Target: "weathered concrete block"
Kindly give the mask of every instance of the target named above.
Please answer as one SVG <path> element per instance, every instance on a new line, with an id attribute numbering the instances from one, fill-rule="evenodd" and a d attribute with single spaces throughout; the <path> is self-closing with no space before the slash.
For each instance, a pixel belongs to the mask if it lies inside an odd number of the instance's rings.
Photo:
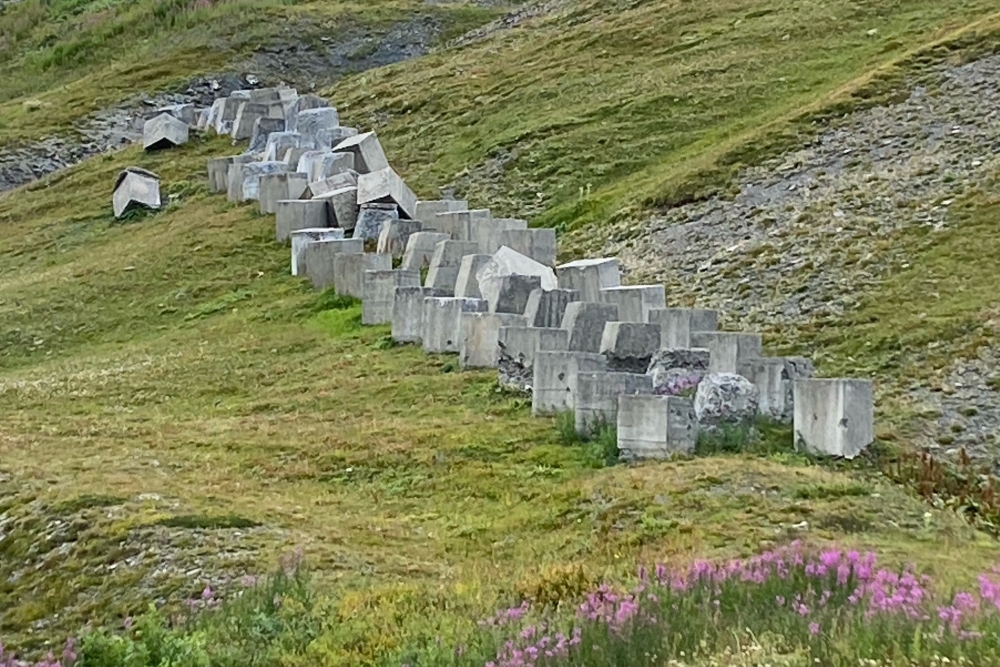
<path id="1" fill-rule="evenodd" d="M 332 175 L 321 180 L 309 184 L 310 190 L 314 196 L 321 196 L 328 193 L 346 188 L 355 188 L 354 206 L 357 207 L 357 199 L 356 190 L 358 178 L 357 172 L 352 169 L 347 171 Z"/>
<path id="2" fill-rule="evenodd" d="M 410 234 L 403 257 L 402 268 L 415 269 L 419 270 L 429 266 L 435 252 L 437 244 L 450 239 L 447 234 L 425 231 Z"/>
<path id="3" fill-rule="evenodd" d="M 536 286 L 544 290 L 556 289 L 558 285 L 555 275 L 552 269 L 507 247 L 501 247 L 493 256 L 491 260 L 476 273 L 481 293 L 490 303 L 491 310 L 496 312 L 502 293 L 511 287 L 511 281 L 505 279 L 513 276 L 537 276 L 540 280 L 540 284 Z M 520 304 L 519 313 L 523 315 L 530 289 Z M 502 308 L 499 312 L 512 312 Z"/>
<path id="4" fill-rule="evenodd" d="M 316 136 L 318 146 L 334 148 L 347 139 L 354 137 L 359 135 L 359 131 L 354 127 L 342 127 L 330 128 L 318 131 Z"/>
<path id="5" fill-rule="evenodd" d="M 333 221 L 330 215 L 328 203 L 323 200 L 280 200 L 276 203 L 275 212 L 275 237 L 278 242 L 284 242 L 290 239 L 291 232 L 302 229 L 328 228 L 333 226 Z"/>
<path id="6" fill-rule="evenodd" d="M 718 311 L 703 309 L 671 308 L 648 310 L 648 322 L 661 325 L 661 344 L 665 349 L 674 348 L 687 348 L 691 346 L 691 334 L 697 332 L 709 332 L 716 331 L 718 327 Z"/>
<path id="7" fill-rule="evenodd" d="M 741 362 L 754 358 L 762 357 L 762 338 L 759 334 L 749 333 L 723 332 L 691 332 L 690 337 L 691 346 L 710 350 L 711 357 L 709 371 L 713 373 L 737 373 Z"/>
<path id="8" fill-rule="evenodd" d="M 290 131 L 298 131 L 298 123 L 299 113 L 313 109 L 318 109 L 331 106 L 327 99 L 311 94 L 305 94 L 297 97 L 286 109 L 285 117 L 287 126 Z"/>
<path id="9" fill-rule="evenodd" d="M 666 459 L 678 454 L 690 454 L 694 452 L 699 432 L 692 399 L 676 396 L 634 395 L 620 395 L 618 399 L 617 422 L 617 438 L 620 458 L 626 461 L 633 461 L 653 459 Z"/>
<path id="10" fill-rule="evenodd" d="M 486 312 L 487 304 L 484 300 L 450 297 L 426 297 L 424 301 L 421 338 L 423 350 L 428 353 L 459 353 L 462 337 L 461 317 L 463 313 Z"/>
<path id="11" fill-rule="evenodd" d="M 327 156 L 334 154 L 330 149 L 321 148 L 319 149 L 313 149 L 302 152 L 294 168 L 296 172 L 304 174 L 308 177 L 310 183 L 321 179 L 317 179 L 312 177 L 316 163 L 321 161 Z"/>
<path id="12" fill-rule="evenodd" d="M 410 236 L 422 230 L 422 223 L 416 220 L 407 220 L 393 219 L 383 223 L 378 239 L 377 252 L 390 254 L 394 259 L 403 257 Z"/>
<path id="13" fill-rule="evenodd" d="M 661 348 L 651 359 L 646 373 L 652 377 L 655 394 L 666 395 L 694 394 L 702 378 L 709 372 L 710 360 L 710 350 L 697 348 L 678 348 L 662 349 L 662 341 Z"/>
<path id="14" fill-rule="evenodd" d="M 498 291 L 487 299 L 490 303 L 490 312 L 495 312 L 521 314 L 525 312 L 529 296 L 535 289 L 541 289 L 541 277 L 536 275 L 515 275 L 504 276 L 500 279 Z"/>
<path id="15" fill-rule="evenodd" d="M 438 213 L 443 213 L 451 211 L 459 211 L 468 209 L 468 202 L 464 200 L 418 200 L 416 207 L 416 211 L 415 218 L 424 224 L 425 228 L 433 228 Z"/>
<path id="16" fill-rule="evenodd" d="M 359 205 L 379 203 L 384 204 L 393 204 L 399 207 L 400 216 L 409 219 L 414 219 L 416 214 L 417 197 L 393 169 L 387 167 L 379 170 L 360 174 L 358 178 L 358 201 Z"/>
<path id="17" fill-rule="evenodd" d="M 619 319 L 623 321 L 645 323 L 649 322 L 649 314 L 652 310 L 665 308 L 665 289 L 663 285 L 643 285 L 639 286 L 624 286 L 602 289 L 600 293 L 602 302 L 616 304 L 619 308 Z"/>
<path id="18" fill-rule="evenodd" d="M 262 118 L 258 118 L 254 122 L 248 153 L 254 154 L 263 153 L 266 151 L 269 138 L 272 133 L 282 133 L 284 130 L 284 119 Z"/>
<path id="19" fill-rule="evenodd" d="M 434 253 L 430 261 L 429 271 L 426 278 L 425 286 L 440 289 L 449 294 L 454 294 L 457 282 L 458 274 L 461 267 L 462 258 L 466 255 L 476 254 L 477 248 L 475 244 L 467 241 L 456 241 L 447 240 L 439 242 L 436 246 Z"/>
<path id="20" fill-rule="evenodd" d="M 574 351 L 599 353 L 606 323 L 612 321 L 618 321 L 617 305 L 588 302 L 581 302 L 568 303 L 561 328 L 569 330 L 569 350 Z"/>
<path id="21" fill-rule="evenodd" d="M 321 195 L 314 195 L 313 200 L 325 200 L 329 202 L 334 220 L 334 224 L 348 231 L 352 231 L 356 229 L 360 213 L 356 195 L 357 189 L 353 187 L 347 187 L 327 192 Z"/>
<path id="22" fill-rule="evenodd" d="M 208 161 L 208 169 L 210 192 L 217 193 L 227 192 L 229 185 L 229 173 L 230 169 L 233 164 L 245 164 L 253 161 L 253 157 L 249 155 L 241 155 L 212 159 Z"/>
<path id="23" fill-rule="evenodd" d="M 279 88 L 275 87 L 269 88 L 251 89 L 247 91 L 248 99 L 252 102 L 264 104 L 268 104 L 280 101 L 281 95 Z"/>
<path id="24" fill-rule="evenodd" d="M 217 126 L 221 119 L 224 107 L 226 103 L 226 98 L 220 98 L 213 101 L 212 107 L 209 107 L 206 122 L 205 130 L 212 129 L 210 130 L 218 132 Z"/>
<path id="25" fill-rule="evenodd" d="M 518 361 L 525 368 L 533 368 L 538 353 L 550 351 L 568 351 L 569 331 L 561 329 L 545 328 L 527 326 L 525 317 L 525 324 L 520 326 L 506 325 L 499 333 L 498 342 L 503 353 Z"/>
<path id="26" fill-rule="evenodd" d="M 553 351 L 538 351 L 535 355 L 533 370 L 532 393 L 532 414 L 536 416 L 552 414 L 575 409 L 574 398 L 577 392 L 577 380 L 579 372 L 596 372 L 606 370 L 606 358 L 602 355 L 594 353 Z"/>
<path id="27" fill-rule="evenodd" d="M 455 296 L 459 297 L 474 298 L 482 298 L 482 294 L 479 288 L 478 281 L 476 277 L 478 270 L 492 259 L 491 255 L 475 254 L 466 255 L 462 258 L 456 281 L 455 292 Z"/>
<path id="28" fill-rule="evenodd" d="M 396 269 L 364 270 L 362 282 L 363 301 L 362 306 L 362 325 L 369 325 L 388 324 L 392 322 L 395 297 L 395 289 L 402 287 L 420 287 L 420 276 L 418 271 Z M 388 255 L 377 253 L 382 257 L 388 257 Z"/>
<path id="29" fill-rule="evenodd" d="M 555 229 L 538 228 L 536 229 L 506 229 L 499 234 L 499 242 L 501 246 L 506 246 L 540 263 L 550 267 L 555 267 L 557 250 Z"/>
<path id="30" fill-rule="evenodd" d="M 660 349 L 660 329 L 659 325 L 634 322 L 611 321 L 605 324 L 600 350 L 608 359 L 608 370 L 643 374 L 647 372 L 652 358 Z"/>
<path id="31" fill-rule="evenodd" d="M 293 231 L 290 235 L 291 241 L 291 274 L 295 276 L 306 275 L 306 263 L 305 250 L 309 244 L 322 241 L 344 239 L 344 230 L 337 228 L 308 228 Z"/>
<path id="32" fill-rule="evenodd" d="M 499 360 L 499 335 L 503 328 L 525 323 L 523 316 L 513 314 L 473 312 L 475 313 L 461 313 L 460 320 L 462 334 L 459 352 L 460 368 L 496 368 Z"/>
<path id="33" fill-rule="evenodd" d="M 199 132 L 204 132 L 209 128 L 208 124 L 210 109 L 208 108 L 197 109 L 195 115 L 195 122 L 192 127 Z"/>
<path id="34" fill-rule="evenodd" d="M 317 149 L 304 147 L 294 147 L 287 150 L 281 161 L 289 165 L 290 171 L 296 171 L 302 156 L 308 152 Z"/>
<path id="35" fill-rule="evenodd" d="M 197 112 L 193 103 L 183 103 L 179 104 L 170 105 L 157 109 L 157 114 L 168 114 L 179 120 L 189 126 L 194 126 L 197 121 Z"/>
<path id="36" fill-rule="evenodd" d="M 313 183 L 323 181 L 338 174 L 354 172 L 354 155 L 346 152 L 335 153 L 331 152 L 309 152 L 300 157 L 299 170 L 308 174 L 309 183 Z M 302 169 L 303 165 L 306 169 Z"/>
<path id="37" fill-rule="evenodd" d="M 617 424 L 618 397 L 629 395 L 652 394 L 652 384 L 650 376 L 627 373 L 605 372 L 579 372 L 577 379 L 576 395 L 574 399 L 575 425 L 577 433 L 585 437 L 590 436 L 602 423 Z"/>
<path id="38" fill-rule="evenodd" d="M 794 429 L 796 448 L 815 455 L 828 455 L 853 459 L 874 441 L 874 397 L 872 381 L 857 379 L 802 379 L 794 381 Z"/>
<path id="39" fill-rule="evenodd" d="M 327 106 L 303 110 L 299 111 L 296 117 L 295 128 L 296 131 L 309 136 L 316 136 L 320 131 L 334 128 L 340 125 L 338 112 L 335 108 Z"/>
<path id="40" fill-rule="evenodd" d="M 423 332 L 424 299 L 431 297 L 441 297 L 445 296 L 441 291 L 432 288 L 416 287 L 397 287 L 394 291 L 394 296 L 391 329 L 392 340 L 398 343 L 421 343 Z"/>
<path id="41" fill-rule="evenodd" d="M 334 286 L 335 279 L 334 272 L 334 260 L 337 255 L 343 253 L 360 254 L 364 252 L 364 241 L 352 239 L 336 239 L 331 240 L 312 242 L 307 245 L 303 255 L 305 263 L 305 273 L 315 289 L 326 289 Z"/>
<path id="42" fill-rule="evenodd" d="M 307 189 L 307 180 L 304 174 L 295 173 L 263 174 L 259 180 L 258 191 L 259 209 L 262 214 L 275 214 L 277 210 L 277 201 L 302 199 Z"/>
<path id="43" fill-rule="evenodd" d="M 269 116 L 269 105 L 245 101 L 240 103 L 235 117 L 230 135 L 234 141 L 238 141 L 250 139 L 252 135 L 254 124 L 258 118 L 265 118 Z"/>
<path id="44" fill-rule="evenodd" d="M 745 360 L 739 364 L 738 373 L 756 386 L 760 394 L 759 409 L 762 415 L 782 423 L 791 423 L 794 418 L 794 381 L 800 379 L 811 379 L 816 371 L 811 360 L 801 357 L 780 357 L 772 358 L 764 357 Z"/>
<path id="45" fill-rule="evenodd" d="M 187 143 L 189 138 L 189 126 L 184 122 L 167 113 L 163 113 L 146 121 L 143 127 L 143 146 L 145 151 L 155 151 L 169 148 Z"/>
<path id="46" fill-rule="evenodd" d="M 483 224 L 488 225 L 493 220 L 489 209 L 478 209 L 470 210 L 449 211 L 437 214 L 429 227 L 435 231 L 449 234 L 453 240 L 466 241 L 473 241 L 472 228 L 474 224 Z"/>
<path id="47" fill-rule="evenodd" d="M 357 220 L 352 237 L 368 240 L 377 240 L 381 234 L 383 227 L 392 221 L 398 219 L 399 209 L 395 204 L 375 203 L 360 204 Z"/>
<path id="48" fill-rule="evenodd" d="M 300 148 L 305 150 L 315 150 L 317 147 L 313 139 L 296 132 L 284 131 L 273 132 L 268 135 L 264 150 L 263 161 L 283 161 L 290 150 Z"/>
<path id="49" fill-rule="evenodd" d="M 364 253 L 360 255 L 353 253 L 340 253 L 334 257 L 334 289 L 337 294 L 360 299 L 364 298 L 364 276 L 366 271 L 386 271 L 392 269 L 392 261 L 390 255 L 377 253 Z"/>
<path id="50" fill-rule="evenodd" d="M 361 174 L 374 172 L 390 167 L 383 149 L 374 131 L 349 137 L 335 146 L 335 152 L 351 152 L 355 154 L 355 169 Z"/>
<path id="51" fill-rule="evenodd" d="M 112 201 L 115 218 L 119 219 L 132 209 L 143 208 L 157 210 L 161 207 L 160 190 L 160 178 L 155 173 L 135 167 L 129 167 L 119 173 L 114 186 Z"/>
<path id="52" fill-rule="evenodd" d="M 288 171 L 288 165 L 282 162 L 252 162 L 242 163 L 234 162 L 230 167 L 228 173 L 229 181 L 227 191 L 227 200 L 238 203 L 259 199 L 259 182 L 262 175 L 278 173 L 284 173 Z"/>
<path id="53" fill-rule="evenodd" d="M 527 221 L 520 219 L 492 219 L 489 225 L 475 225 L 470 227 L 473 240 L 480 244 L 480 251 L 487 254 L 494 254 L 505 244 L 501 242 L 502 233 L 509 231 L 520 231 L 527 230 Z"/>
<path id="54" fill-rule="evenodd" d="M 540 327 L 550 327 L 557 328 L 561 327 L 566 308 L 569 303 L 580 300 L 580 294 L 577 290 L 558 289 L 548 290 L 536 289 L 530 293 L 524 313 L 528 320 L 529 326 Z"/>
<path id="55" fill-rule="evenodd" d="M 601 302 L 601 290 L 621 286 L 620 266 L 618 260 L 614 258 L 601 258 L 580 260 L 561 265 L 555 269 L 561 288 L 578 290 L 581 294 L 581 300 L 589 302 Z"/>

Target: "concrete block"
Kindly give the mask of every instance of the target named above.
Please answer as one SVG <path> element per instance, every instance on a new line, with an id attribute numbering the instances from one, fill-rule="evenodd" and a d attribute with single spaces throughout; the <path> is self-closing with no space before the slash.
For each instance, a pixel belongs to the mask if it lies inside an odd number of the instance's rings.
<path id="1" fill-rule="evenodd" d="M 459 351 L 460 368 L 496 368 L 499 361 L 499 335 L 504 328 L 524 323 L 523 316 L 514 314 L 473 312 L 461 314 L 460 319 L 462 333 Z"/>
<path id="2" fill-rule="evenodd" d="M 179 104 L 170 105 L 157 109 L 157 114 L 166 114 L 170 115 L 184 123 L 190 127 L 196 125 L 198 113 L 193 103 L 183 103 Z"/>
<path id="3" fill-rule="evenodd" d="M 240 103 L 235 117 L 233 121 L 233 126 L 230 135 L 233 141 L 237 141 L 246 140 L 251 138 L 255 121 L 259 118 L 265 118 L 269 116 L 269 106 L 265 104 L 256 103 L 245 101 Z"/>
<path id="4" fill-rule="evenodd" d="M 498 341 L 503 353 L 516 360 L 525 368 L 533 368 L 537 354 L 544 351 L 568 351 L 569 332 L 563 329 L 543 328 L 527 326 L 525 318 L 525 325 L 519 326 L 508 325 L 500 330 Z"/>
<path id="5" fill-rule="evenodd" d="M 794 429 L 796 447 L 811 454 L 833 456 L 853 459 L 874 441 L 874 397 L 872 381 L 857 379 L 802 379 L 794 381 Z"/>
<path id="6" fill-rule="evenodd" d="M 421 231 L 410 235 L 403 256 L 402 268 L 415 269 L 419 270 L 429 266 L 436 249 L 437 244 L 450 239 L 448 234 L 425 231 Z"/>
<path id="7" fill-rule="evenodd" d="M 378 238 L 377 252 L 389 253 L 394 259 L 403 257 L 410 236 L 422 230 L 422 223 L 416 220 L 408 220 L 392 219 L 382 225 L 381 233 Z"/>
<path id="8" fill-rule="evenodd" d="M 602 289 L 600 293 L 602 303 L 616 304 L 619 308 L 619 319 L 623 321 L 645 323 L 649 321 L 649 314 L 651 310 L 665 308 L 665 289 L 663 285 L 643 285 L 639 286 L 624 286 Z"/>
<path id="9" fill-rule="evenodd" d="M 114 186 L 112 200 L 114 216 L 119 219 L 133 209 L 142 208 L 157 210 L 161 207 L 160 188 L 160 178 L 155 173 L 135 167 L 129 167 L 119 173 Z"/>
<path id="10" fill-rule="evenodd" d="M 327 99 L 311 94 L 305 94 L 297 97 L 286 109 L 285 117 L 287 126 L 289 130 L 298 132 L 298 123 L 299 113 L 309 110 L 322 108 L 331 106 Z"/>
<path id="11" fill-rule="evenodd" d="M 607 322 L 618 320 L 617 305 L 581 301 L 571 303 L 567 305 L 561 328 L 569 330 L 569 351 L 600 353 L 605 326 Z"/>
<path id="12" fill-rule="evenodd" d="M 285 157 L 291 149 L 315 150 L 317 147 L 313 139 L 296 132 L 283 131 L 269 133 L 266 144 L 265 143 L 263 161 L 284 161 Z"/>
<path id="13" fill-rule="evenodd" d="M 297 170 L 307 174 L 309 183 L 323 181 L 338 174 L 354 172 L 354 156 L 350 153 L 335 153 L 327 151 L 311 151 L 304 154 L 300 159 L 299 165 Z"/>
<path id="14" fill-rule="evenodd" d="M 567 304 L 580 300 L 580 294 L 577 290 L 559 289 L 547 290 L 537 289 L 530 294 L 523 314 L 528 318 L 529 326 L 540 327 L 552 327 L 557 328 L 561 327 Z"/>
<path id="15" fill-rule="evenodd" d="M 536 275 L 519 275 L 515 274 L 502 277 L 499 282 L 499 290 L 494 294 L 490 294 L 488 300 L 490 304 L 490 312 L 522 314 L 525 312 L 529 296 L 535 289 L 541 289 L 541 277 Z"/>
<path id="16" fill-rule="evenodd" d="M 302 152 L 299 157 L 298 161 L 294 166 L 294 170 L 307 176 L 310 183 L 314 182 L 322 179 L 313 178 L 314 166 L 325 157 L 333 154 L 331 150 L 322 148 L 318 149 L 312 149 Z"/>
<path id="17" fill-rule="evenodd" d="M 343 253 L 360 254 L 364 252 L 364 241 L 351 239 L 335 239 L 308 243 L 303 255 L 305 263 L 305 273 L 315 289 L 326 289 L 334 286 L 334 260 L 337 255 Z"/>
<path id="18" fill-rule="evenodd" d="M 307 180 L 304 174 L 287 172 L 276 174 L 266 174 L 261 176 L 259 180 L 258 191 L 259 209 L 262 214 L 275 214 L 277 210 L 277 201 L 302 199 L 307 189 Z"/>
<path id="19" fill-rule="evenodd" d="M 274 87 L 270 88 L 252 89 L 247 91 L 248 95 L 248 99 L 252 102 L 264 104 L 268 104 L 280 101 L 281 97 L 281 94 L 278 88 Z"/>
<path id="20" fill-rule="evenodd" d="M 499 242 L 501 246 L 506 246 L 540 263 L 550 267 L 555 267 L 557 250 L 555 229 L 539 228 L 537 229 L 507 229 L 499 233 Z"/>
<path id="21" fill-rule="evenodd" d="M 322 241 L 344 239 L 344 230 L 337 228 L 307 228 L 293 231 L 290 235 L 291 241 L 291 272 L 292 276 L 306 275 L 306 263 L 305 250 L 309 244 Z"/>
<path id="22" fill-rule="evenodd" d="M 364 298 L 364 276 L 366 271 L 384 271 L 392 269 L 392 261 L 390 255 L 377 253 L 364 253 L 360 255 L 353 253 L 340 253 L 334 257 L 333 265 L 334 273 L 334 287 L 336 294 L 360 299 Z"/>
<path id="23" fill-rule="evenodd" d="M 606 359 L 603 355 L 592 353 L 561 351 L 538 351 L 535 355 L 533 371 L 532 392 L 532 415 L 539 416 L 574 410 L 575 406 L 574 398 L 577 392 L 577 379 L 580 372 L 596 372 L 606 370 Z"/>
<path id="24" fill-rule="evenodd" d="M 321 196 L 327 193 L 346 188 L 356 188 L 358 176 L 357 172 L 353 170 L 349 170 L 336 174 L 332 175 L 319 181 L 310 183 L 309 187 L 313 196 Z M 355 196 L 355 207 L 357 204 L 357 196 Z"/>
<path id="25" fill-rule="evenodd" d="M 227 191 L 227 197 L 230 201 L 238 203 L 257 200 L 259 196 L 259 182 L 261 176 L 267 174 L 284 173 L 288 171 L 288 165 L 282 162 L 251 162 L 243 163 L 233 162 L 228 171 L 229 181 Z"/>
<path id="26" fill-rule="evenodd" d="M 644 374 L 648 371 L 652 357 L 660 350 L 660 329 L 659 325 L 634 322 L 611 321 L 605 324 L 600 350 L 608 359 L 608 370 Z"/>
<path id="27" fill-rule="evenodd" d="M 212 105 L 208 110 L 205 130 L 210 129 L 218 133 L 218 125 L 221 121 L 223 112 L 226 102 L 226 98 L 215 99 Z"/>
<path id="28" fill-rule="evenodd" d="M 287 150 L 281 161 L 286 163 L 292 171 L 296 171 L 302 156 L 307 152 L 318 149 L 303 146 L 301 147 L 294 147 Z"/>
<path id="29" fill-rule="evenodd" d="M 590 436 L 602 422 L 613 425 L 617 423 L 618 397 L 630 395 L 652 395 L 652 381 L 648 375 L 614 372 L 580 372 L 577 378 L 576 394 L 574 400 L 575 425 L 577 433 L 584 437 Z"/>
<path id="30" fill-rule="evenodd" d="M 418 271 L 395 269 L 367 270 L 363 273 L 362 284 L 362 325 L 375 325 L 388 324 L 392 323 L 395 297 L 395 289 L 402 287 L 420 287 L 420 276 Z M 381 252 L 368 256 L 390 257 Z"/>
<path id="31" fill-rule="evenodd" d="M 424 301 L 421 338 L 423 350 L 428 353 L 459 353 L 462 337 L 461 317 L 463 313 L 486 312 L 487 304 L 484 300 L 452 297 L 426 297 Z"/>
<path id="32" fill-rule="evenodd" d="M 220 193 L 227 192 L 229 184 L 229 172 L 232 165 L 237 164 L 245 164 L 253 161 L 253 156 L 247 155 L 241 155 L 212 159 L 208 160 L 208 170 L 210 191 L 214 193 Z"/>
<path id="33" fill-rule="evenodd" d="M 416 287 L 397 287 L 394 291 L 394 296 L 391 327 L 391 334 L 392 340 L 398 343 L 421 343 L 423 332 L 424 299 L 431 297 L 441 297 L 446 296 L 439 291 L 432 288 Z"/>
<path id="34" fill-rule="evenodd" d="M 295 125 L 295 130 L 300 133 L 309 136 L 317 136 L 320 131 L 335 128 L 340 126 L 338 111 L 334 108 L 328 106 L 302 110 L 297 113 Z"/>
<path id="35" fill-rule="evenodd" d="M 359 205 L 379 203 L 384 204 L 393 204 L 399 207 L 400 217 L 411 219 L 415 219 L 417 198 L 413 192 L 393 169 L 387 167 L 379 170 L 360 174 L 358 178 L 358 201 Z"/>
<path id="36" fill-rule="evenodd" d="M 347 139 L 354 137 L 359 135 L 359 131 L 354 127 L 342 127 L 331 128 L 318 131 L 316 136 L 317 144 L 322 147 L 334 148 Z"/>
<path id="37" fill-rule="evenodd" d="M 492 219 L 491 224 L 487 226 L 480 225 L 471 227 L 471 231 L 475 241 L 480 244 L 480 251 L 487 254 L 493 254 L 504 245 L 501 241 L 502 233 L 509 231 L 520 231 L 527 230 L 527 221 L 519 219 Z"/>
<path id="38" fill-rule="evenodd" d="M 476 298 L 482 298 L 476 275 L 479 269 L 492 259 L 491 255 L 475 254 L 466 255 L 462 258 L 456 281 L 455 292 L 455 296 L 459 297 Z"/>
<path id="39" fill-rule="evenodd" d="M 690 337 L 691 347 L 708 349 L 711 355 L 709 369 L 710 373 L 738 373 L 741 362 L 754 358 L 762 357 L 762 339 L 761 334 L 729 332 L 691 332 Z"/>
<path id="40" fill-rule="evenodd" d="M 193 127 L 197 132 L 203 132 L 207 130 L 210 111 L 210 108 L 203 108 L 196 111 L 196 118 Z"/>
<path id="41" fill-rule="evenodd" d="M 426 228 L 433 228 L 438 213 L 443 213 L 453 211 L 468 210 L 468 202 L 464 200 L 417 200 L 415 218 L 423 223 Z"/>
<path id="42" fill-rule="evenodd" d="M 454 294 L 457 282 L 458 274 L 461 267 L 462 258 L 466 255 L 476 254 L 477 246 L 473 243 L 466 241 L 458 241 L 446 240 L 438 243 L 430 261 L 429 271 L 426 278 L 425 286 L 440 289 L 449 294 Z"/>
<path id="43" fill-rule="evenodd" d="M 559 280 L 559 285 L 563 288 L 578 290 L 581 294 L 581 300 L 589 302 L 601 302 L 601 290 L 617 287 L 621 286 L 620 266 L 618 260 L 614 258 L 600 258 L 580 260 L 561 265 L 556 268 L 556 274 Z"/>
<path id="44" fill-rule="evenodd" d="M 335 225 L 349 231 L 356 229 L 359 213 L 356 194 L 357 190 L 354 186 L 339 189 L 327 192 L 321 195 L 314 195 L 312 200 L 324 200 L 329 202 Z"/>
<path id="45" fill-rule="evenodd" d="M 814 376 L 815 370 L 811 360 L 800 357 L 764 357 L 745 360 L 739 364 L 738 374 L 746 378 L 757 387 L 759 394 L 759 409 L 761 415 L 782 423 L 791 423 L 794 418 L 794 380 L 809 379 Z"/>
<path id="46" fill-rule="evenodd" d="M 436 214 L 430 228 L 438 232 L 449 234 L 453 240 L 472 241 L 472 224 L 487 224 L 493 220 L 489 209 L 472 210 L 449 211 Z"/>
<path id="47" fill-rule="evenodd" d="M 477 272 L 477 278 L 482 296 L 490 302 L 491 311 L 498 312 L 497 305 L 503 290 L 511 287 L 511 282 L 504 280 L 511 276 L 538 276 L 540 280 L 538 287 L 544 290 L 552 290 L 558 287 L 555 275 L 552 269 L 507 247 L 501 247 L 493 256 L 492 260 Z M 522 314 L 527 303 L 527 297 L 530 291 L 525 296 L 524 301 L 520 303 L 521 308 L 518 312 Z M 500 312 L 511 312 L 501 309 Z"/>
<path id="48" fill-rule="evenodd" d="M 695 332 L 709 332 L 716 331 L 718 327 L 718 311 L 702 309 L 672 308 L 648 310 L 648 322 L 661 325 L 661 344 L 664 349 L 677 348 L 689 348 L 691 344 L 691 334 Z"/>
<path id="49" fill-rule="evenodd" d="M 333 227 L 333 221 L 329 211 L 328 201 L 320 200 L 280 200 L 276 202 L 275 213 L 275 237 L 278 242 L 288 241 L 292 232 L 303 229 L 324 228 Z"/>
<path id="50" fill-rule="evenodd" d="M 189 136 L 189 126 L 184 122 L 167 113 L 163 113 L 146 121 L 143 127 L 143 149 L 149 152 L 166 149 L 188 143 Z"/>
<path id="51" fill-rule="evenodd" d="M 616 424 L 619 455 L 625 461 L 633 461 L 653 459 L 667 459 L 678 454 L 686 455 L 694 453 L 699 431 L 692 399 L 676 396 L 622 395 L 618 397 L 618 404 Z"/>
<path id="52" fill-rule="evenodd" d="M 365 240 L 377 240 L 381 234 L 383 227 L 392 221 L 398 219 L 399 209 L 395 204 L 375 203 L 367 203 L 359 206 L 359 211 L 352 238 L 361 238 Z"/>
<path id="53" fill-rule="evenodd" d="M 383 149 L 374 131 L 348 137 L 334 147 L 336 152 L 351 152 L 355 154 L 355 167 L 360 174 L 375 172 L 390 167 Z"/>
<path id="54" fill-rule="evenodd" d="M 269 138 L 272 133 L 282 133 L 284 130 L 284 119 L 262 118 L 258 118 L 254 122 L 248 153 L 255 154 L 262 154 L 266 151 Z"/>

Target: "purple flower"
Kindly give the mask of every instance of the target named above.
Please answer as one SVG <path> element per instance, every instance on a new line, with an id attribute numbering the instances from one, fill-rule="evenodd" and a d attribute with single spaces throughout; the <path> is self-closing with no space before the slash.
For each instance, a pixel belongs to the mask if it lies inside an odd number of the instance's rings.
<path id="1" fill-rule="evenodd" d="M 809 633 L 814 636 L 819 634 L 820 630 L 819 624 L 815 622 L 809 623 Z"/>

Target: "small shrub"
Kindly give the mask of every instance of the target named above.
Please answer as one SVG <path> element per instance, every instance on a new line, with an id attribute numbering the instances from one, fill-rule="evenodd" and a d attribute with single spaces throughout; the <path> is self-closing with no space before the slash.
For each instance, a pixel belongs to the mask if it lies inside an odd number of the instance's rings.
<path id="1" fill-rule="evenodd" d="M 244 529 L 257 527 L 262 525 L 258 522 L 235 514 L 229 514 L 220 516 L 198 515 L 182 515 L 164 518 L 155 522 L 158 526 L 178 528 L 211 530 L 230 529 Z"/>
<path id="2" fill-rule="evenodd" d="M 358 304 L 358 300 L 348 296 L 337 294 L 333 288 L 329 288 L 318 295 L 310 310 L 314 313 L 336 310 L 346 310 Z"/>
<path id="3" fill-rule="evenodd" d="M 576 430 L 575 415 L 574 411 L 564 411 L 556 414 L 556 428 L 559 435 L 560 443 L 567 446 L 582 446 L 589 464 L 594 467 L 602 467 L 614 465 L 619 459 L 616 426 L 603 420 L 598 421 L 590 425 L 588 429 L 588 435 L 582 435 Z"/>

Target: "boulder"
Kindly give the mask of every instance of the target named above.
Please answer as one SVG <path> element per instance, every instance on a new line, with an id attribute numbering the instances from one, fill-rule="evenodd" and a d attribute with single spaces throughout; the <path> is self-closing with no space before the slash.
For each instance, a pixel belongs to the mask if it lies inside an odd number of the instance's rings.
<path id="1" fill-rule="evenodd" d="M 695 412 L 700 428 L 710 431 L 725 427 L 751 427 L 758 413 L 759 405 L 759 391 L 756 386 L 744 377 L 731 373 L 712 373 L 705 376 L 699 384 L 695 397 Z"/>

